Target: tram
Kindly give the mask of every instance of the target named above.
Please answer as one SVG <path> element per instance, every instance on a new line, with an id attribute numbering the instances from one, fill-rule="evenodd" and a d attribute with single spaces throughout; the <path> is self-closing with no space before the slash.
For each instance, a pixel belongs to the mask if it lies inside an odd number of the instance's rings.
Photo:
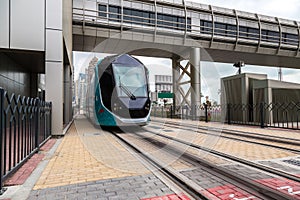
<path id="1" fill-rule="evenodd" d="M 98 61 L 95 67 L 91 80 L 88 85 L 87 91 L 86 114 L 95 125 L 106 126 L 126 126 L 137 125 L 142 126 L 148 124 L 150 120 L 150 114 L 151 104 L 149 94 L 149 86 L 148 69 L 137 59 L 127 54 L 122 54 L 120 55 L 110 56 Z"/>

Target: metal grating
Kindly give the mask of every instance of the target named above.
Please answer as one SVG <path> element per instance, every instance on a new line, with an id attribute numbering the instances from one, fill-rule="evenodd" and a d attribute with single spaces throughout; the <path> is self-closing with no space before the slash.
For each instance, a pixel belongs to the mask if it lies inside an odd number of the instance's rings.
<path id="1" fill-rule="evenodd" d="M 83 136 L 94 136 L 101 135 L 101 133 L 84 133 Z"/>
<path id="2" fill-rule="evenodd" d="M 288 160 L 283 160 L 283 162 L 293 165 L 300 167 L 300 160 L 290 159 Z"/>
<path id="3" fill-rule="evenodd" d="M 173 132 L 173 130 L 164 129 L 163 131 L 166 132 Z"/>

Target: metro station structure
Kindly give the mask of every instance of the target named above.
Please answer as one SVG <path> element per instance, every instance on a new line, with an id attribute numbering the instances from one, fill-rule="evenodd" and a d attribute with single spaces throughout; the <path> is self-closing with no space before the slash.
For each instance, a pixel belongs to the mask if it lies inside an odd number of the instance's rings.
<path id="1" fill-rule="evenodd" d="M 71 106 L 71 86 L 73 70 L 72 57 L 72 51 L 77 51 L 111 53 L 127 53 L 144 56 L 172 58 L 173 76 L 174 105 L 188 104 L 192 107 L 201 103 L 200 95 L 201 91 L 201 68 L 200 61 L 231 63 L 241 60 L 248 64 L 280 67 L 299 68 L 300 54 L 300 23 L 296 21 L 219 7 L 181 0 L 69 0 L 65 1 L 57 0 L 30 0 L 26 1 L 16 0 L 2 0 L 0 6 L 0 13 L 1 29 L 0 34 L 1 62 L 0 66 L 1 74 L 1 86 L 10 91 L 29 96 L 39 96 L 53 102 L 53 134 L 61 134 L 63 125 L 72 119 Z M 186 91 L 182 90 L 182 85 L 189 85 L 190 89 Z M 182 66 L 181 60 L 189 60 L 186 66 Z M 183 81 L 183 76 L 188 76 L 190 81 Z"/>
<path id="2" fill-rule="evenodd" d="M 186 1 L 162 1 L 158 0 L 152 1 L 132 1 L 121 0 L 117 1 L 74 1 L 73 8 L 73 50 L 112 53 L 130 53 L 135 55 L 170 58 L 172 59 L 173 75 L 174 106 L 187 105 L 191 107 L 201 104 L 200 95 L 201 85 L 200 76 L 201 72 L 200 61 L 231 63 L 241 60 L 248 64 L 267 66 L 299 68 L 299 22 L 285 19 L 207 5 Z M 182 85 L 190 85 L 190 90 L 184 91 Z M 184 67 L 179 61 L 187 60 L 189 61 Z M 182 80 L 185 75 L 189 77 L 189 81 Z"/>

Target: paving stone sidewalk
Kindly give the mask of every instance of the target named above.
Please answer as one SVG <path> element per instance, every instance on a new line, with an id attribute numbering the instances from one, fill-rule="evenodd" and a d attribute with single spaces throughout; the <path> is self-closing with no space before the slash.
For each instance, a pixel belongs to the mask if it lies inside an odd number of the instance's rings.
<path id="1" fill-rule="evenodd" d="M 1 199 L 29 199 L 105 199 L 109 200 L 114 199 L 119 200 L 152 199 L 190 199 L 182 193 L 177 194 L 167 185 L 145 167 L 140 161 L 108 134 L 89 123 L 87 119 L 83 117 L 76 118 L 63 139 L 51 140 L 52 146 L 57 141 L 51 155 L 40 153 L 35 155 L 33 158 L 37 156 L 40 160 L 34 160 L 37 164 L 41 161 L 37 168 L 26 174 L 32 173 L 30 177 L 16 184 L 21 184 L 15 188 L 16 192 L 10 192 L 0 198 Z M 29 160 L 24 166 L 26 170 L 33 168 Z M 17 181 L 19 178 L 14 178 L 7 182 Z M 52 147 L 46 144 L 45 147 Z M 35 179 L 30 178 L 34 175 Z M 20 174 L 20 171 L 15 174 Z"/>

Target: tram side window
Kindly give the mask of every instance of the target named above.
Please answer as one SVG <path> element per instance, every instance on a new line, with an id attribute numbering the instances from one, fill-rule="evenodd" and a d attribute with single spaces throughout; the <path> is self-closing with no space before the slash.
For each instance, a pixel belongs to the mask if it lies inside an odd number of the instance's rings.
<path id="1" fill-rule="evenodd" d="M 127 8 L 123 8 L 123 16 L 124 14 L 123 18 L 124 22 L 129 23 L 132 21 L 132 16 L 131 18 L 132 14 L 132 10 Z"/>
<path id="2" fill-rule="evenodd" d="M 230 37 L 236 37 L 237 33 L 237 26 L 236 25 L 232 25 L 228 24 L 227 27 L 227 36 Z"/>
<path id="3" fill-rule="evenodd" d="M 279 42 L 279 32 L 267 30 L 261 30 L 262 37 L 262 41 L 277 43 Z"/>
<path id="4" fill-rule="evenodd" d="M 187 28 L 190 33 L 191 31 L 191 18 L 187 18 Z"/>
<path id="5" fill-rule="evenodd" d="M 181 17 L 179 17 L 178 20 L 178 30 L 185 30 L 185 18 Z M 190 24 L 190 22 L 187 23 Z"/>
<path id="6" fill-rule="evenodd" d="M 212 22 L 208 21 L 201 20 L 200 23 L 200 27 L 201 33 L 208 34 L 212 34 Z"/>
<path id="7" fill-rule="evenodd" d="M 161 26 L 159 25 L 163 25 L 163 15 L 158 13 L 157 16 L 157 24 L 160 28 Z"/>
<path id="8" fill-rule="evenodd" d="M 268 41 L 270 42 L 274 42 L 278 43 L 280 40 L 280 36 L 279 32 L 273 31 L 268 31 Z"/>
<path id="9" fill-rule="evenodd" d="M 150 12 L 149 14 L 150 20 L 149 22 L 151 26 L 154 26 L 155 22 L 155 13 L 154 12 Z"/>
<path id="10" fill-rule="evenodd" d="M 214 25 L 215 27 L 215 35 L 226 36 L 226 24 L 216 22 Z"/>
<path id="11" fill-rule="evenodd" d="M 168 28 L 172 28 L 176 27 L 176 24 L 173 24 L 174 20 L 176 23 L 177 20 L 175 16 L 173 19 L 173 16 L 167 15 L 163 15 L 163 20 L 164 20 L 163 24 Z"/>
<path id="12" fill-rule="evenodd" d="M 250 28 L 249 26 L 248 31 L 248 39 L 251 40 L 258 40 L 259 38 L 259 29 L 254 28 Z"/>
<path id="13" fill-rule="evenodd" d="M 150 12 L 142 12 L 142 14 L 143 20 L 142 20 L 144 23 L 144 25 L 151 25 L 149 24 L 150 22 Z"/>
<path id="14" fill-rule="evenodd" d="M 118 22 L 120 21 L 120 7 L 116 6 L 109 6 L 109 16 L 110 20 Z"/>
<path id="15" fill-rule="evenodd" d="M 108 6 L 104 5 L 99 4 L 98 6 L 99 12 L 99 16 L 102 17 L 107 17 L 107 7 Z"/>
<path id="16" fill-rule="evenodd" d="M 267 41 L 267 30 L 261 30 L 261 34 L 262 36 L 261 37 L 263 41 Z"/>
<path id="17" fill-rule="evenodd" d="M 247 37 L 247 27 L 241 26 L 239 28 L 239 37 L 245 39 L 247 39 L 248 35 Z"/>
<path id="18" fill-rule="evenodd" d="M 155 13 L 151 11 L 148 11 L 128 8 L 124 7 L 123 10 L 123 19 L 125 23 L 132 23 L 142 25 L 153 26 L 155 23 Z M 185 21 L 186 23 L 185 17 L 172 15 L 167 14 L 157 13 L 157 23 L 158 27 L 159 27 L 178 30 L 184 30 L 185 28 Z M 109 11 L 109 17 L 111 21 L 113 21 L 120 22 L 121 16 L 121 8 L 122 7 L 109 5 L 108 9 Z M 107 17 L 106 13 L 107 9 L 106 5 L 100 5 L 99 3 L 99 16 Z M 191 18 L 187 18 L 187 25 L 188 31 L 191 31 Z"/>
<path id="19" fill-rule="evenodd" d="M 282 42 L 285 44 L 292 45 L 298 45 L 299 41 L 299 36 L 296 34 L 286 33 L 282 33 L 282 38 L 283 38 Z"/>
<path id="20" fill-rule="evenodd" d="M 132 19 L 133 23 L 141 25 L 143 24 L 143 12 L 138 10 L 132 10 Z"/>

